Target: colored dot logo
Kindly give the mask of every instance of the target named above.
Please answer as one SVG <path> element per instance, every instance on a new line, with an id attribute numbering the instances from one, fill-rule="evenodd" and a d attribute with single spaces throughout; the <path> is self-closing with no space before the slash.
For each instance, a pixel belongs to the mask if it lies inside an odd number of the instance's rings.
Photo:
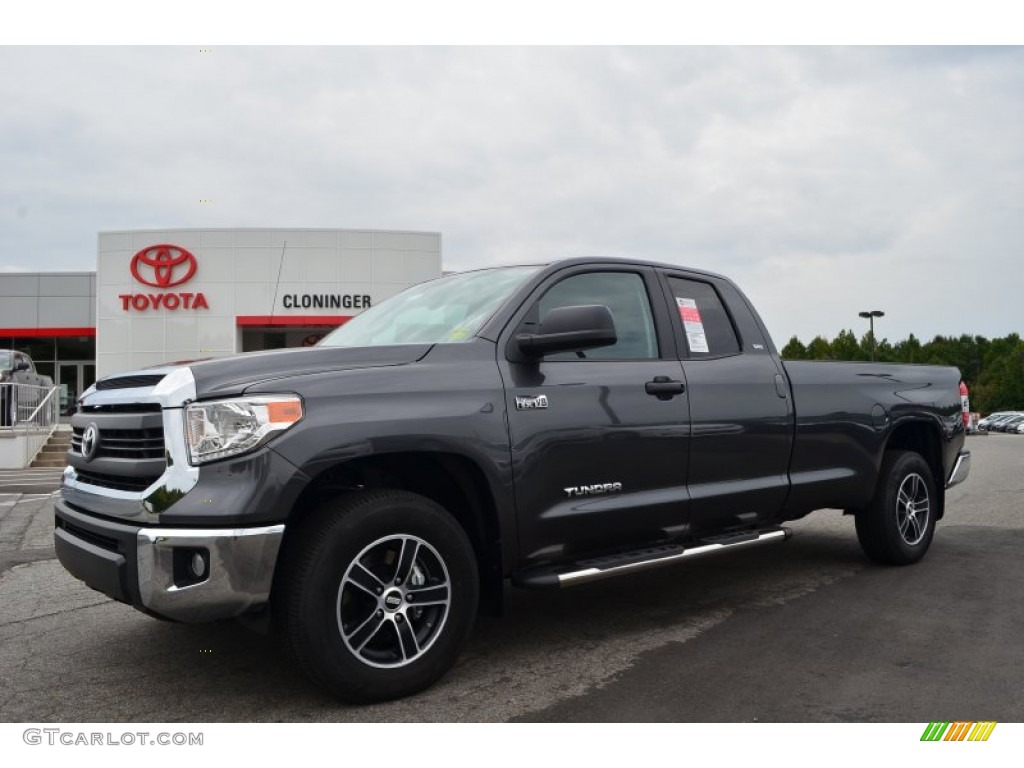
<path id="1" fill-rule="evenodd" d="M 964 721 L 952 722 L 930 722 L 921 737 L 919 741 L 988 741 L 997 723 L 996 721 L 968 722 Z"/>

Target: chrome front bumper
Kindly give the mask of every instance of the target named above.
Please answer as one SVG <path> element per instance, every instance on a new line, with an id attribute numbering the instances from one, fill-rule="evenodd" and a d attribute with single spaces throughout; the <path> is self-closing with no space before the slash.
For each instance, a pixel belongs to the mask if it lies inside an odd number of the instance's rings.
<path id="1" fill-rule="evenodd" d="M 144 607 L 154 613 L 182 622 L 201 622 L 236 616 L 268 601 L 276 561 L 284 530 L 284 524 L 269 527 L 215 530 L 179 530 L 141 529 L 138 533 L 137 563 L 139 595 Z M 182 568 L 187 568 L 187 558 L 175 557 L 175 553 L 203 553 L 206 560 L 205 579 L 179 587 Z"/>
<path id="2" fill-rule="evenodd" d="M 183 529 L 144 527 L 100 519 L 77 510 L 58 499 L 56 506 L 55 551 L 62 565 L 74 576 L 93 588 L 143 611 L 173 620 L 189 623 L 202 622 L 237 616 L 268 602 L 277 558 L 285 528 L 283 524 L 249 528 Z M 196 573 L 193 565 L 202 562 L 201 573 Z"/>
<path id="3" fill-rule="evenodd" d="M 959 453 L 951 475 L 946 484 L 947 489 L 952 487 L 964 481 L 970 473 L 971 453 L 968 451 Z"/>

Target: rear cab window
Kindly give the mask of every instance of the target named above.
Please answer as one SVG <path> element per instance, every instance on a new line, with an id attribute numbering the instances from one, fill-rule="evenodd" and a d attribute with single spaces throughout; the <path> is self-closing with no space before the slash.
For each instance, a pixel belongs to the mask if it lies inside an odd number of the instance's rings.
<path id="1" fill-rule="evenodd" d="M 668 281 L 672 296 L 677 321 L 682 327 L 689 359 L 696 359 L 720 357 L 740 354 L 740 343 L 734 325 L 721 299 L 713 286 L 705 282 L 669 276 Z"/>

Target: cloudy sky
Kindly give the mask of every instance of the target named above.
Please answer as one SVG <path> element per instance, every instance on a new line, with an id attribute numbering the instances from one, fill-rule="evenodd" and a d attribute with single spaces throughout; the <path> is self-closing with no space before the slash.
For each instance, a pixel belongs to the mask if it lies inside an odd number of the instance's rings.
<path id="1" fill-rule="evenodd" d="M 867 331 L 858 310 L 882 309 L 879 337 L 972 333 L 999 337 L 1024 327 L 1024 48 L 564 47 L 560 48 L 282 47 L 45 48 L 0 47 L 0 270 L 94 270 L 97 231 L 113 229 L 193 227 L 346 227 L 440 231 L 446 270 L 584 255 L 629 256 L 688 265 L 728 274 L 749 294 L 781 347 L 792 334 L 833 336 L 843 328 Z"/>

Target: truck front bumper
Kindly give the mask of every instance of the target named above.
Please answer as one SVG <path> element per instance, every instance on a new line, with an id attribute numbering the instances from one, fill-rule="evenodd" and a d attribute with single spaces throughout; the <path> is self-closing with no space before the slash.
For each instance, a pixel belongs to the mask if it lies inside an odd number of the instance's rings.
<path id="1" fill-rule="evenodd" d="M 95 589 L 153 615 L 182 622 L 201 622 L 237 616 L 266 603 L 269 599 L 274 569 L 285 525 L 241 528 L 187 529 L 140 526 L 115 522 L 81 513 L 60 498 L 55 507 L 55 549 L 60 562 L 73 575 Z"/>
<path id="2" fill-rule="evenodd" d="M 964 451 L 959 453 L 952 472 L 946 486 L 947 489 L 952 487 L 964 481 L 968 476 L 970 471 L 971 455 L 970 451 Z"/>

